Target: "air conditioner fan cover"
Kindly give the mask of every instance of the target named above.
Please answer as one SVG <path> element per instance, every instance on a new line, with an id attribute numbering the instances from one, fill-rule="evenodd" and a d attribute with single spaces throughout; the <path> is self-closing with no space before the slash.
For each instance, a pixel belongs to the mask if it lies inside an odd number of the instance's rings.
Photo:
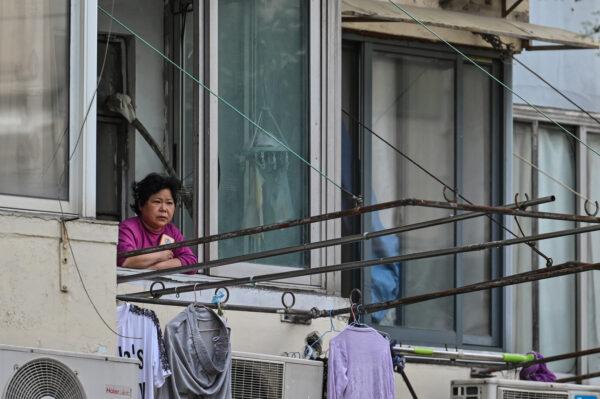
<path id="1" fill-rule="evenodd" d="M 13 376 L 8 383 L 2 397 L 4 399 L 86 399 L 84 391 L 75 373 L 61 362 L 51 358 L 39 358 L 28 362 L 18 368 Z"/>

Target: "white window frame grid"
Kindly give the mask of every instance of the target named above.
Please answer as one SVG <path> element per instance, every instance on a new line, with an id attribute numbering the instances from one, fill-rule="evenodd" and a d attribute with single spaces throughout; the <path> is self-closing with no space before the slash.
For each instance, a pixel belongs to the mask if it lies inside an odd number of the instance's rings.
<path id="1" fill-rule="evenodd" d="M 341 23 L 339 19 L 340 5 L 336 2 L 321 0 L 309 0 L 309 120 L 307 125 L 310 131 L 309 146 L 309 162 L 336 182 L 341 182 L 340 95 L 341 79 L 339 75 L 341 52 Z M 200 111 L 197 124 L 201 133 L 198 143 L 200 182 L 198 192 L 198 209 L 204 210 L 198 214 L 199 235 L 209 235 L 218 233 L 218 183 L 216 178 L 218 171 L 218 134 L 209 134 L 218 131 L 218 119 L 219 99 L 199 88 L 197 96 Z M 208 0 L 195 17 L 203 29 L 198 30 L 199 54 L 204 54 L 204 60 L 198 60 L 198 70 L 202 71 L 203 81 L 210 89 L 218 88 L 218 0 Z M 309 173 L 309 198 L 311 215 L 339 210 L 341 194 L 338 189 L 312 169 Z M 217 277 L 237 277 L 295 270 L 296 268 L 255 263 L 239 263 L 212 270 L 210 274 Z M 302 286 L 335 293 L 340 291 L 340 273 L 334 273 L 329 276 L 317 275 L 294 278 L 273 284 Z M 339 220 L 325 222 L 311 224 L 309 228 L 310 241 L 314 242 L 340 236 L 341 224 Z M 308 267 L 316 267 L 340 262 L 342 252 L 336 247 L 311 251 Z M 209 259 L 218 259 L 218 241 L 209 245 Z M 203 255 L 201 246 L 198 250 L 200 259 Z M 208 152 L 203 144 L 207 144 Z"/>
<path id="2" fill-rule="evenodd" d="M 6 195 L 0 195 L 0 208 L 13 210 L 50 213 L 63 213 L 71 215 L 80 215 L 84 217 L 95 217 L 95 206 L 96 119 L 95 92 L 97 79 L 96 73 L 97 69 L 97 0 L 70 0 L 69 82 L 69 155 L 71 155 L 81 133 L 77 148 L 68 164 L 69 172 L 69 191 L 67 200 L 49 199 L 22 196 Z M 81 128 L 87 109 L 94 97 L 85 125 Z"/>
<path id="3" fill-rule="evenodd" d="M 600 134 L 600 126 L 582 112 L 552 108 L 538 107 L 549 117 L 564 126 L 569 126 L 575 128 L 575 134 L 582 142 L 587 144 L 588 135 Z M 588 284 L 587 273 L 578 273 L 576 277 L 576 322 L 577 338 L 575 350 L 582 350 L 586 348 L 588 340 L 588 317 L 587 306 Z M 586 197 L 590 195 L 587 189 L 588 167 L 588 157 L 597 155 L 593 154 L 580 142 L 576 142 L 576 150 L 575 171 L 576 187 L 571 187 Z M 549 125 L 554 125 L 549 120 L 531 107 L 518 104 L 513 107 L 514 123 L 527 123 L 533 126 L 542 123 Z M 579 260 L 585 262 L 589 261 L 587 248 L 591 243 L 586 235 L 577 235 L 576 240 L 576 255 Z M 587 358 L 581 357 L 576 359 L 576 374 L 583 374 L 588 373 Z M 584 212 L 585 201 L 577 196 L 576 203 L 576 212 L 580 214 Z M 600 119 L 600 114 L 592 114 L 596 119 Z M 582 227 L 583 223 L 577 223 L 577 227 Z M 515 159 L 511 162 L 521 162 Z"/>

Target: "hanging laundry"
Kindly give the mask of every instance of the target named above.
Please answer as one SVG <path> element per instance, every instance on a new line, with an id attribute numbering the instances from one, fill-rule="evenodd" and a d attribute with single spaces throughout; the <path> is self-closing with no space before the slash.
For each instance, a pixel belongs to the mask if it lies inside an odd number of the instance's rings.
<path id="1" fill-rule="evenodd" d="M 231 399 L 231 356 L 230 331 L 223 319 L 212 310 L 202 306 L 190 304 L 187 308 L 165 326 L 165 345 L 168 358 L 173 372 L 159 392 L 159 399 Z"/>
<path id="2" fill-rule="evenodd" d="M 395 399 L 395 388 L 392 361 L 389 341 L 378 332 L 369 326 L 361 327 L 350 325 L 330 341 L 329 351 L 327 395 L 328 399 Z"/>
<path id="3" fill-rule="evenodd" d="M 519 376 L 521 380 L 535 381 L 544 382 L 555 382 L 557 378 L 555 374 L 550 371 L 545 363 L 541 363 L 539 364 L 535 364 L 521 369 Z M 535 359 L 544 359 L 543 355 L 536 352 L 529 352 L 534 355 Z"/>
<path id="4" fill-rule="evenodd" d="M 160 388 L 171 373 L 166 354 L 158 319 L 154 311 L 138 307 L 128 303 L 117 306 L 117 331 L 119 335 L 118 344 L 118 356 L 132 358 L 140 360 L 139 386 L 140 392 L 138 397 L 142 399 L 153 399 L 155 388 Z"/>

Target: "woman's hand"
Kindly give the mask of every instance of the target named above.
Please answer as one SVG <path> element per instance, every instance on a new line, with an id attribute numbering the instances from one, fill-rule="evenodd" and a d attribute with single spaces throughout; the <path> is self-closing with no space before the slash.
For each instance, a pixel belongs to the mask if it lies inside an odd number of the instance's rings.
<path id="1" fill-rule="evenodd" d="M 182 265 L 181 260 L 177 258 L 173 258 L 171 259 L 162 261 L 155 264 L 149 267 L 151 268 L 148 269 L 158 270 L 171 268 L 176 267 L 181 267 Z"/>
<path id="2" fill-rule="evenodd" d="M 164 250 L 156 253 L 157 257 L 157 261 L 156 263 L 169 260 L 174 258 L 174 255 L 172 251 L 170 250 Z"/>

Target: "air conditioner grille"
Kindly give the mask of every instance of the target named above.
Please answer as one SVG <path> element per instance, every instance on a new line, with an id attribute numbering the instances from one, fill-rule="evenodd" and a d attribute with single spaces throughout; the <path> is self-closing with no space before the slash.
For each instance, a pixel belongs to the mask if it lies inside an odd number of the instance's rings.
<path id="1" fill-rule="evenodd" d="M 501 398 L 504 399 L 568 399 L 569 397 L 567 393 L 545 392 L 510 390 L 503 389 Z"/>
<path id="2" fill-rule="evenodd" d="M 283 399 L 283 387 L 284 363 L 234 358 L 232 362 L 232 399 Z"/>
<path id="3" fill-rule="evenodd" d="M 64 399 L 86 399 L 83 389 L 76 376 L 68 367 L 56 360 L 49 358 L 40 358 L 29 362 L 20 367 L 9 382 L 2 399 L 39 399 L 43 398 Z"/>

